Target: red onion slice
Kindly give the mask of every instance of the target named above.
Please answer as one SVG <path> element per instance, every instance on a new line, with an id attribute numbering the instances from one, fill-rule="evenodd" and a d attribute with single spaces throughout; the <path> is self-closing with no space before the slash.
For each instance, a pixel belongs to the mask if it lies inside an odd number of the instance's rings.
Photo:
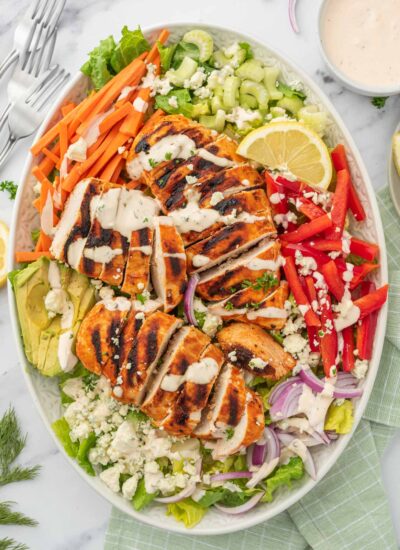
<path id="1" fill-rule="evenodd" d="M 265 461 L 269 462 L 276 458 L 279 458 L 280 454 L 280 443 L 276 433 L 271 427 L 266 426 L 264 430 L 264 436 L 266 440 L 267 451 Z"/>
<path id="2" fill-rule="evenodd" d="M 253 474 L 253 476 L 246 485 L 246 487 L 251 488 L 255 487 L 258 483 L 269 476 L 277 466 L 279 462 L 279 457 L 276 457 L 271 460 L 266 462 L 260 467 L 258 471 Z"/>
<path id="3" fill-rule="evenodd" d="M 154 501 L 161 503 L 167 504 L 179 502 L 179 501 L 189 497 L 193 494 L 196 488 L 196 483 L 191 483 L 184 489 L 178 493 L 174 495 L 167 497 L 163 497 L 155 498 Z"/>
<path id="4" fill-rule="evenodd" d="M 253 473 L 249 471 L 238 471 L 236 472 L 230 472 L 219 474 L 217 474 L 211 477 L 210 481 L 213 483 L 214 482 L 224 481 L 234 479 L 247 478 L 251 478 L 253 475 Z"/>
<path id="5" fill-rule="evenodd" d="M 260 444 L 255 443 L 252 450 L 252 466 L 260 466 L 264 463 L 267 452 L 267 443 L 261 444 Z"/>
<path id="6" fill-rule="evenodd" d="M 264 491 L 256 494 L 252 497 L 246 503 L 239 506 L 233 507 L 228 507 L 220 505 L 217 502 L 214 506 L 221 511 L 225 513 L 236 515 L 237 514 L 245 513 L 252 509 L 261 499 L 265 493 Z"/>
<path id="7" fill-rule="evenodd" d="M 299 28 L 297 23 L 295 10 L 296 8 L 296 0 L 289 0 L 288 11 L 289 15 L 289 19 L 292 29 L 295 33 L 299 33 Z"/>
<path id="8" fill-rule="evenodd" d="M 299 400 L 301 395 L 303 391 L 303 383 L 297 383 L 290 386 L 286 387 L 274 404 L 270 409 L 270 416 L 273 421 L 278 421 L 291 416 L 295 415 L 298 411 Z"/>
<path id="9" fill-rule="evenodd" d="M 271 406 L 272 405 L 273 405 L 278 398 L 285 389 L 285 388 L 294 384 L 295 383 L 300 381 L 299 375 L 294 377 L 290 378 L 279 384 L 275 385 L 269 396 L 268 400 Z"/>
<path id="10" fill-rule="evenodd" d="M 300 371 L 299 375 L 303 382 L 312 389 L 315 393 L 321 393 L 324 389 L 324 382 L 317 377 L 311 370 L 312 369 L 307 368 Z M 333 392 L 333 397 L 338 399 L 343 398 L 356 398 L 362 396 L 363 390 L 359 388 L 347 388 L 341 389 L 336 387 Z"/>
<path id="11" fill-rule="evenodd" d="M 314 461 L 310 452 L 301 440 L 295 437 L 288 434 L 280 433 L 279 432 L 278 437 L 281 442 L 293 452 L 299 456 L 302 460 L 306 471 L 310 476 L 314 480 L 316 480 L 317 475 Z M 291 445 L 296 440 L 303 444 L 301 446 L 302 448 L 297 450 L 295 445 Z"/>
<path id="12" fill-rule="evenodd" d="M 194 314 L 194 308 L 193 306 L 195 290 L 200 279 L 198 275 L 194 274 L 190 279 L 184 296 L 184 308 L 185 314 L 190 324 L 197 327 L 197 321 Z"/>

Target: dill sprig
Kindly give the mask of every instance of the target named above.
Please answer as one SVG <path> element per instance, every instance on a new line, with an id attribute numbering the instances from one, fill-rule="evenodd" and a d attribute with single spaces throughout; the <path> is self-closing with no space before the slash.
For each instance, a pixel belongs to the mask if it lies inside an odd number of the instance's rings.
<path id="1" fill-rule="evenodd" d="M 0 191 L 7 191 L 11 200 L 14 200 L 16 196 L 18 186 L 12 181 L 6 180 L 0 182 Z"/>
<path id="2" fill-rule="evenodd" d="M 37 521 L 24 515 L 24 514 L 12 510 L 12 505 L 16 503 L 9 501 L 0 502 L 0 525 L 11 525 L 9 524 L 24 526 L 33 526 L 37 525 Z"/>
<path id="3" fill-rule="evenodd" d="M 20 543 L 19 543 L 13 539 L 6 537 L 8 538 L 0 539 L 0 550 L 29 550 L 28 546 L 26 544 Z"/>

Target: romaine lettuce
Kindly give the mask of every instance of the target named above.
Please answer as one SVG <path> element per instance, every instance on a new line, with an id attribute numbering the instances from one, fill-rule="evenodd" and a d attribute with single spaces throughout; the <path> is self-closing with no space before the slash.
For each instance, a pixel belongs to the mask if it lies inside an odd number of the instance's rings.
<path id="1" fill-rule="evenodd" d="M 70 437 L 70 427 L 68 423 L 64 417 L 63 417 L 52 423 L 52 428 L 58 438 L 62 444 L 66 452 L 71 458 L 75 458 L 78 452 L 79 446 L 78 442 L 73 442 Z"/>
<path id="2" fill-rule="evenodd" d="M 138 483 L 136 491 L 132 499 L 132 504 L 136 511 L 140 511 L 150 503 L 152 502 L 157 495 L 157 493 L 147 493 L 145 487 L 145 483 L 144 478 L 141 478 Z"/>
<path id="3" fill-rule="evenodd" d="M 187 89 L 174 89 L 166 95 L 157 95 L 155 99 L 156 107 L 160 109 L 169 114 L 180 113 L 190 118 L 192 114 L 193 106 L 191 102 L 192 101 L 190 93 Z M 176 98 L 177 106 L 176 108 L 170 104 L 170 100 L 172 97 Z"/>
<path id="4" fill-rule="evenodd" d="M 79 465 L 90 475 L 94 476 L 95 472 L 91 463 L 90 462 L 88 457 L 90 449 L 94 447 L 97 439 L 96 435 L 92 431 L 87 438 L 80 442 L 78 450 L 76 455 L 76 459 Z"/>
<path id="5" fill-rule="evenodd" d="M 303 477 L 304 473 L 304 466 L 300 457 L 292 457 L 288 464 L 279 466 L 271 476 L 265 480 L 266 491 L 264 496 L 262 497 L 261 502 L 271 502 L 273 499 L 273 494 L 280 486 L 288 486 L 290 489 L 292 480 L 297 480 Z"/>
<path id="6" fill-rule="evenodd" d="M 172 61 L 173 55 L 174 55 L 177 44 L 173 44 L 169 46 L 164 46 L 159 42 L 158 41 L 157 46 L 160 56 L 160 60 L 162 68 L 165 72 L 170 69 Z"/>
<path id="7" fill-rule="evenodd" d="M 179 502 L 168 505 L 167 510 L 167 515 L 172 515 L 176 520 L 184 523 L 185 527 L 190 528 L 194 526 L 199 523 L 206 513 L 206 509 L 202 507 L 197 503 L 192 500 L 190 497 Z"/>

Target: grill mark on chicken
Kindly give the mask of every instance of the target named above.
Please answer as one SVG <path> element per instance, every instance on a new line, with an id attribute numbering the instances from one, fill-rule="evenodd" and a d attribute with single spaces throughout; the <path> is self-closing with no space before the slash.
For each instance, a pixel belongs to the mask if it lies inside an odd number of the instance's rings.
<path id="1" fill-rule="evenodd" d="M 229 237 L 229 234 L 233 232 L 239 228 L 242 228 L 245 224 L 240 222 L 240 225 L 236 224 L 228 226 L 223 229 L 218 233 L 209 239 L 209 241 L 205 243 L 203 251 L 206 252 L 214 248 L 219 242 L 223 241 Z M 240 245 L 243 241 L 243 236 L 237 235 L 239 236 L 230 243 L 230 249 L 233 249 Z"/>
<path id="2" fill-rule="evenodd" d="M 137 341 L 136 339 L 131 349 L 128 354 L 128 363 L 130 366 L 128 370 L 127 382 L 130 387 L 134 386 L 133 385 L 133 381 L 134 375 L 137 370 L 138 366 L 138 356 Z"/>
<path id="3" fill-rule="evenodd" d="M 237 362 L 235 363 L 239 366 L 247 367 L 251 359 L 255 358 L 254 357 L 250 350 L 246 348 L 236 344 L 234 348 L 233 346 L 229 351 L 236 351 Z M 275 373 L 275 369 L 268 364 L 261 369 L 257 368 L 253 368 L 250 370 L 256 374 L 260 374 L 260 373 L 269 375 L 273 375 Z"/>
<path id="4" fill-rule="evenodd" d="M 112 318 L 108 331 L 108 339 L 112 342 L 113 352 L 111 356 L 111 361 L 114 367 L 114 371 L 115 377 L 118 373 L 119 369 L 119 359 L 118 354 L 119 346 L 119 334 L 121 326 L 121 322 L 119 318 Z M 118 339 L 118 343 L 115 345 L 114 341 L 116 337 Z"/>
<path id="5" fill-rule="evenodd" d="M 95 328 L 91 334 L 91 341 L 93 345 L 95 352 L 96 360 L 99 365 L 103 365 L 103 358 L 101 348 L 101 344 L 100 333 L 98 328 Z"/>
<path id="6" fill-rule="evenodd" d="M 175 257 L 171 257 L 169 258 L 168 258 L 171 268 L 172 272 L 174 276 L 179 276 L 181 272 L 182 268 L 182 263 L 180 259 Z"/>
<path id="7" fill-rule="evenodd" d="M 236 426 L 240 420 L 239 415 L 240 411 L 239 404 L 239 392 L 237 388 L 234 388 L 229 396 L 229 411 L 228 424 L 232 426 Z"/>
<path id="8" fill-rule="evenodd" d="M 150 243 L 150 229 L 146 227 L 138 230 L 139 239 L 139 243 L 140 247 L 144 246 L 148 246 Z"/>
<path id="9" fill-rule="evenodd" d="M 146 364 L 149 365 L 153 362 L 157 354 L 158 347 L 157 343 L 157 326 L 152 330 L 150 330 L 148 335 L 147 338 L 147 344 L 146 349 L 147 353 L 146 358 Z"/>

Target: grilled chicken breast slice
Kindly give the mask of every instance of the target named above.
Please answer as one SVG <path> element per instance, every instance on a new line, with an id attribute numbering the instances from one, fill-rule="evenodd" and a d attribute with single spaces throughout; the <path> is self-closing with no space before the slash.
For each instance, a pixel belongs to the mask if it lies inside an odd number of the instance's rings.
<path id="1" fill-rule="evenodd" d="M 212 314 L 220 316 L 224 321 L 237 320 L 254 323 L 266 329 L 273 330 L 279 330 L 285 325 L 288 314 L 285 308 L 285 303 L 289 294 L 288 284 L 283 280 L 278 288 L 274 285 L 275 290 L 270 290 L 256 289 L 252 287 L 246 288 L 220 302 L 211 304 L 208 308 Z"/>
<path id="2" fill-rule="evenodd" d="M 244 378 L 242 372 L 231 364 L 227 363 L 222 369 L 214 387 L 214 391 L 208 405 L 203 409 L 200 423 L 197 426 L 194 431 L 194 436 L 204 439 L 213 439 L 224 436 L 227 428 L 237 426 L 244 412 L 246 403 L 246 388 Z"/>
<path id="3" fill-rule="evenodd" d="M 101 195 L 101 191 L 103 182 L 95 178 L 88 178 L 78 182 L 67 201 L 59 223 L 56 228 L 54 237 L 50 249 L 53 256 L 57 259 L 66 263 L 75 268 L 79 263 L 86 240 L 91 228 L 92 222 L 91 202 L 94 197 Z"/>
<path id="4" fill-rule="evenodd" d="M 191 434 L 201 419 L 201 413 L 206 405 L 214 384 L 218 376 L 220 370 L 224 362 L 224 356 L 220 349 L 210 343 L 209 345 L 203 352 L 200 358 L 199 362 L 190 364 L 186 372 L 186 379 L 178 398 L 167 418 L 162 422 L 162 426 L 167 432 L 178 436 Z"/>
<path id="5" fill-rule="evenodd" d="M 172 335 L 182 324 L 181 320 L 162 312 L 155 312 L 147 317 L 144 321 L 131 348 L 128 353 L 127 358 L 121 366 L 122 388 L 124 399 L 137 406 L 141 406 L 147 386 L 156 367 L 165 350 Z"/>
<path id="6" fill-rule="evenodd" d="M 206 207 L 219 213 L 217 220 L 211 225 L 202 231 L 189 231 L 181 234 L 186 247 L 194 243 L 210 236 L 218 230 L 226 225 L 230 225 L 235 218 L 241 219 L 243 216 L 246 220 L 247 214 L 252 215 L 256 218 L 265 217 L 266 219 L 269 215 L 269 203 L 265 191 L 261 189 L 252 189 L 254 190 L 243 191 L 222 199 L 216 198 L 217 202 Z"/>
<path id="7" fill-rule="evenodd" d="M 162 388 L 162 382 L 166 376 L 180 376 L 184 375 L 189 365 L 198 361 L 203 351 L 210 342 L 210 339 L 202 332 L 191 326 L 183 326 L 171 340 L 157 373 L 154 378 L 144 401 L 140 409 L 150 416 L 156 423 L 160 423 L 166 419 L 171 407 L 176 401 L 179 395 L 179 388 L 174 391 L 167 391 Z"/>
<path id="8" fill-rule="evenodd" d="M 152 124 L 148 124 L 138 135 L 134 141 L 128 157 L 126 166 L 128 174 L 134 179 L 142 177 L 148 186 L 152 186 L 154 182 L 162 177 L 181 161 L 193 156 L 195 150 L 213 141 L 213 135 L 212 131 L 178 113 L 159 118 Z"/>
<path id="9" fill-rule="evenodd" d="M 254 216 L 248 214 L 247 221 L 239 221 L 231 225 L 224 227 L 208 238 L 198 242 L 186 249 L 187 261 L 188 269 L 189 273 L 204 271 L 228 259 L 237 255 L 255 245 L 261 240 L 269 236 L 275 232 L 275 227 L 269 218 Z"/>
<path id="10" fill-rule="evenodd" d="M 263 406 L 261 398 L 258 394 L 247 388 L 246 393 L 246 401 L 245 410 L 238 424 L 234 429 L 231 437 L 226 434 L 223 438 L 217 440 L 213 447 L 212 456 L 214 460 L 220 460 L 237 452 L 241 449 L 246 447 L 259 440 L 263 432 L 265 423 L 264 416 Z"/>
<path id="11" fill-rule="evenodd" d="M 254 375 L 273 380 L 278 380 L 289 373 L 294 367 L 296 363 L 293 357 L 264 330 L 259 326 L 241 322 L 234 322 L 229 325 L 221 329 L 217 334 L 217 339 L 227 359 L 231 361 L 235 358 L 234 364 L 238 367 L 243 368 L 250 372 Z"/>
<path id="12" fill-rule="evenodd" d="M 149 290 L 150 282 L 150 265 L 153 248 L 153 241 L 154 229 L 147 227 L 132 232 L 130 242 L 124 278 L 121 290 L 133 297 L 141 293 L 145 290 Z"/>
<path id="13" fill-rule="evenodd" d="M 256 283 L 257 279 L 264 276 L 265 272 L 271 273 L 279 282 L 280 276 L 280 264 L 281 266 L 280 246 L 278 241 L 266 240 L 238 257 L 229 260 L 220 265 L 200 274 L 200 281 L 196 289 L 196 293 L 206 301 L 217 301 L 222 300 L 242 288 L 243 281 L 248 281 L 252 283 Z"/>
<path id="14" fill-rule="evenodd" d="M 237 143 L 226 136 L 220 135 L 217 140 L 196 151 L 196 154 L 192 156 L 185 161 L 174 167 L 159 178 L 151 183 L 151 190 L 160 202 L 160 203 L 165 214 L 172 210 L 181 207 L 185 201 L 185 190 L 194 184 L 199 186 L 217 172 L 234 165 L 244 163 L 246 159 L 236 154 Z"/>
<path id="15" fill-rule="evenodd" d="M 119 361 L 119 338 L 131 305 L 130 301 L 122 297 L 108 299 L 98 302 L 85 317 L 82 322 L 78 331 L 76 342 L 76 355 L 82 363 L 84 367 L 98 375 L 102 374 L 107 363 L 110 360 L 117 370 Z"/>
<path id="16" fill-rule="evenodd" d="M 158 296 L 162 301 L 164 305 L 164 311 L 168 312 L 175 308 L 181 301 L 186 288 L 187 277 L 186 276 L 186 257 L 182 239 L 170 218 L 165 216 L 161 216 L 154 219 L 155 229 L 155 237 L 151 267 L 152 282 Z"/>

